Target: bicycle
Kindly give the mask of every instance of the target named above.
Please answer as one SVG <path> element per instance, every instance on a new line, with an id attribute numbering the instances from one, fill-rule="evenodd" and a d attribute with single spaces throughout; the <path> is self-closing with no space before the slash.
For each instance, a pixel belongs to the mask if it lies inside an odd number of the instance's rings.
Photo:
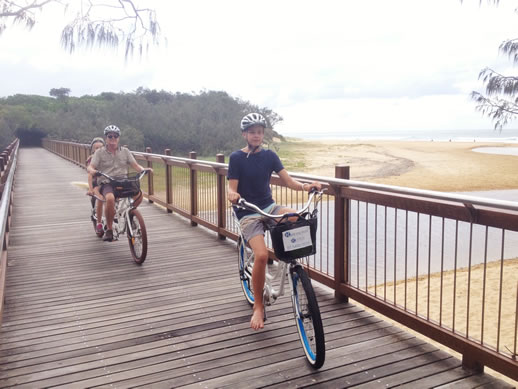
<path id="1" fill-rule="evenodd" d="M 308 362 L 313 368 L 318 369 L 325 363 L 325 342 L 323 326 L 317 300 L 309 277 L 298 259 L 312 255 L 316 252 L 317 207 L 322 195 L 322 191 L 312 191 L 305 206 L 294 213 L 275 215 L 266 213 L 256 206 L 241 198 L 235 206 L 252 211 L 265 217 L 270 221 L 265 225 L 269 231 L 275 255 L 281 261 L 274 274 L 270 274 L 267 266 L 263 299 L 265 308 L 264 317 L 266 321 L 266 306 L 272 305 L 279 297 L 284 295 L 286 279 L 289 285 L 297 330 Z M 239 273 L 241 286 L 246 299 L 251 306 L 254 302 L 254 296 L 252 288 L 252 271 L 254 260 L 254 255 L 243 236 L 237 217 L 234 210 L 233 214 L 238 227 L 239 235 L 237 244 Z M 313 211 L 309 212 L 310 205 L 315 195 L 319 195 L 315 201 Z"/>
<path id="2" fill-rule="evenodd" d="M 147 248 L 148 244 L 146 227 L 143 218 L 141 214 L 134 205 L 134 196 L 140 193 L 140 179 L 150 170 L 146 169 L 139 173 L 126 177 L 113 177 L 101 172 L 97 172 L 97 176 L 102 176 L 108 179 L 113 186 L 115 198 L 115 213 L 112 227 L 113 233 L 113 240 L 118 240 L 119 236 L 126 233 L 131 253 L 135 262 L 140 265 L 145 261 L 147 254 Z M 91 220 L 96 228 L 95 207 L 95 203 L 94 199 L 101 201 L 106 201 L 92 195 L 92 213 Z M 103 215 L 102 220 L 103 229 L 101 234 L 96 232 L 99 237 L 102 237 L 107 229 L 105 217 Z"/>

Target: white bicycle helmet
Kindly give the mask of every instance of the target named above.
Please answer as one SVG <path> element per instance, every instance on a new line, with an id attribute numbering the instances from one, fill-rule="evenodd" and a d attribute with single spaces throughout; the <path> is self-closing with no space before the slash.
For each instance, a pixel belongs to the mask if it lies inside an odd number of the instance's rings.
<path id="1" fill-rule="evenodd" d="M 104 135 L 107 135 L 109 133 L 114 133 L 120 136 L 121 132 L 119 128 L 117 126 L 113 125 L 108 125 L 104 130 Z"/>
<path id="2" fill-rule="evenodd" d="M 243 117 L 241 121 L 241 131 L 243 132 L 247 130 L 250 127 L 254 125 L 260 125 L 264 127 L 265 128 L 267 127 L 266 120 L 261 114 L 257 113 L 250 113 Z"/>

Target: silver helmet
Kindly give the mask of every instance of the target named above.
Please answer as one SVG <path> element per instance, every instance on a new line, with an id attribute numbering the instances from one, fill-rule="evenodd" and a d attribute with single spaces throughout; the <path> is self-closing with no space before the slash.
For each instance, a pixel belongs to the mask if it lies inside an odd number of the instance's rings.
<path id="1" fill-rule="evenodd" d="M 109 133 L 114 133 L 120 136 L 121 132 L 119 128 L 117 126 L 113 125 L 108 125 L 104 130 L 104 135 L 107 135 Z"/>
<path id="2" fill-rule="evenodd" d="M 260 125 L 264 127 L 265 128 L 267 127 L 266 120 L 263 115 L 262 115 L 258 113 L 250 113 L 243 117 L 241 121 L 241 131 L 245 131 L 250 127 L 254 125 Z"/>

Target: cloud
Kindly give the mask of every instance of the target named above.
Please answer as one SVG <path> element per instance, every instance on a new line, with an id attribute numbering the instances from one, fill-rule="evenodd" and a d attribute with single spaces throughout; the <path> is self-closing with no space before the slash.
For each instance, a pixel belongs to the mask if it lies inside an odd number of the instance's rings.
<path id="1" fill-rule="evenodd" d="M 345 136 L 363 131 L 371 131 L 391 133 L 403 131 L 411 132 L 415 130 L 432 132 L 441 129 L 451 129 L 467 130 L 472 129 L 491 128 L 491 125 L 484 125 L 480 114 L 474 110 L 474 105 L 466 96 L 458 95 L 438 95 L 413 98 L 388 98 L 354 99 L 310 100 L 288 106 L 282 107 L 283 116 L 285 120 L 275 129 L 285 136 L 305 137 L 318 135 L 332 137 Z"/>
<path id="2" fill-rule="evenodd" d="M 490 121 L 476 112 L 468 96 L 472 90 L 482 88 L 477 74 L 485 66 L 509 70 L 509 61 L 499 55 L 497 49 L 502 40 L 514 37 L 516 20 L 513 3 L 491 7 L 474 0 L 462 2 L 439 0 L 433 2 L 366 0 L 359 2 L 329 0 L 319 3 L 307 0 L 263 1 L 260 6 L 249 0 L 171 2 L 148 0 L 149 7 L 156 7 L 163 31 L 170 43 L 152 49 L 148 55 L 125 62 L 122 51 L 98 50 L 80 50 L 71 56 L 60 49 L 59 40 L 63 19 L 62 9 L 58 8 L 42 13 L 39 24 L 30 32 L 17 28 L 9 29 L 0 36 L 0 95 L 19 93 L 47 95 L 50 88 L 63 86 L 71 89 L 74 96 L 112 91 L 132 91 L 140 86 L 177 92 L 196 92 L 202 90 L 224 90 L 232 95 L 272 109 L 286 119 L 279 128 L 289 132 L 355 129 L 435 128 L 456 126 L 460 128 L 491 127 Z"/>

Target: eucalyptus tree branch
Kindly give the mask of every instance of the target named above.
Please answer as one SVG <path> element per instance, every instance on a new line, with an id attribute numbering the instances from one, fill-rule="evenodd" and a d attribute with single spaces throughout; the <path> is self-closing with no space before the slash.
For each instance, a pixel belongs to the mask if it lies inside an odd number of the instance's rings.
<path id="1" fill-rule="evenodd" d="M 472 92 L 472 97 L 476 102 L 485 107 L 489 107 L 498 109 L 502 112 L 504 112 L 515 115 L 518 114 L 518 105 L 514 102 L 509 101 L 501 99 L 494 100 L 486 97 L 477 92 Z"/>
<path id="2" fill-rule="evenodd" d="M 3 8 L 0 8 L 0 18 L 7 17 L 18 17 L 25 13 L 25 12 L 30 11 L 34 9 L 40 9 L 47 4 L 53 2 L 59 2 L 59 0 L 46 0 L 39 2 L 35 1 L 25 6 L 21 6 L 11 1 L 6 1 L 4 2 L 14 8 L 17 8 L 17 10 L 11 10 L 10 12 L 8 7 L 5 7 L 5 11 Z"/>
<path id="3" fill-rule="evenodd" d="M 502 94 L 506 95 L 513 96 L 518 93 L 518 77 L 512 76 L 506 76 L 499 73 L 490 68 L 485 68 L 479 73 L 479 77 L 486 85 L 486 93 L 489 95 L 493 95 Z"/>
<path id="4" fill-rule="evenodd" d="M 58 3 L 64 6 L 66 12 L 69 8 L 76 8 L 77 12 L 76 16 L 64 26 L 61 36 L 61 43 L 64 49 L 71 53 L 79 47 L 106 46 L 115 48 L 124 41 L 126 60 L 137 46 L 141 55 L 144 48 L 149 49 L 149 41 L 154 45 L 159 45 L 161 33 L 154 9 L 148 8 L 140 8 L 135 2 L 144 0 L 12 0 L 0 0 L 0 35 L 7 27 L 6 22 L 10 17 L 14 22 L 22 20 L 28 29 L 32 28 L 36 21 L 33 11 L 37 9 L 42 9 L 50 3 Z"/>

